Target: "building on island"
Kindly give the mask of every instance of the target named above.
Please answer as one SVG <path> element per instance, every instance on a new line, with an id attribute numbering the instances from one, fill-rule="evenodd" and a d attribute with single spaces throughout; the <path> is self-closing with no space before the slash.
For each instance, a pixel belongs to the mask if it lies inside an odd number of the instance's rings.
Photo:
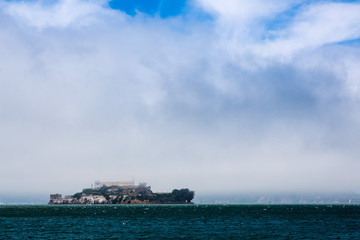
<path id="1" fill-rule="evenodd" d="M 81 192 L 76 193 L 73 195 L 65 195 L 64 199 L 61 194 L 57 193 L 53 194 L 50 194 L 49 204 L 103 204 L 107 203 L 108 204 L 116 202 L 123 203 L 128 203 L 132 201 L 135 203 L 145 203 L 150 200 L 140 196 L 152 196 L 153 194 L 149 185 L 148 187 L 146 182 L 141 182 L 136 187 L 134 180 L 131 181 L 123 181 L 105 182 L 95 181 L 95 184 L 92 184 L 91 188 L 86 188 Z M 140 199 L 136 199 L 137 196 Z"/>
<path id="2" fill-rule="evenodd" d="M 105 186 L 106 187 L 114 186 L 127 188 L 128 187 L 135 187 L 135 185 L 134 180 L 130 181 L 121 181 L 109 182 L 105 182 L 95 181 L 94 188 L 95 189 L 97 189 Z"/>
<path id="3" fill-rule="evenodd" d="M 146 182 L 142 182 L 138 184 L 138 187 L 143 187 L 147 188 L 147 183 Z"/>
<path id="4" fill-rule="evenodd" d="M 50 196 L 50 200 L 62 200 L 62 194 L 55 193 L 57 194 L 51 194 Z"/>

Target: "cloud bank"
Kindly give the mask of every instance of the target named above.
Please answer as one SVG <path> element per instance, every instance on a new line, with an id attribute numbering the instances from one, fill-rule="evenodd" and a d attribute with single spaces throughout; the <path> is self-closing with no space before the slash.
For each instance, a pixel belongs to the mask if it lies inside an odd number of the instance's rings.
<path id="1" fill-rule="evenodd" d="M 359 102 L 360 91 L 359 2 L 276 1 L 194 0 L 187 3 L 186 12 L 176 17 L 163 18 L 139 12 L 134 16 L 109 8 L 107 1 L 60 0 L 51 2 L 39 1 L 0 1 L 0 188 L 3 193 L 40 192 L 56 192 L 71 193 L 91 184 L 95 180 L 121 180 L 133 178 L 137 181 L 147 181 L 156 190 L 170 190 L 176 187 L 188 187 L 200 192 L 281 191 L 359 191 L 357 170 L 360 166 L 358 145 L 360 125 Z M 212 16 L 204 19 L 196 17 L 199 12 Z"/>

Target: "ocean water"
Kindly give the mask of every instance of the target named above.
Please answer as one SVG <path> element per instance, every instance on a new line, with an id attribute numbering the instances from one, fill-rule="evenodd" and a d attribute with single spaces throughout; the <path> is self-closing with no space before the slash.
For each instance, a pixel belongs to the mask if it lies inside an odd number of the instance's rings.
<path id="1" fill-rule="evenodd" d="M 29 206 L 5 206 L 0 206 L 0 239 L 360 239 L 360 206 L 352 205 L 105 205 L 61 205 L 49 206 L 45 205 Z"/>

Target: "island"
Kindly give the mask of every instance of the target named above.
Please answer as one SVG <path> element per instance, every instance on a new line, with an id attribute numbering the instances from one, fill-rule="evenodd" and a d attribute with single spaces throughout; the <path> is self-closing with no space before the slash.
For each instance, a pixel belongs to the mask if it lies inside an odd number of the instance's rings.
<path id="1" fill-rule="evenodd" d="M 96 182 L 94 187 L 85 189 L 81 192 L 76 193 L 73 195 L 68 195 L 62 198 L 62 194 L 57 193 L 50 195 L 50 199 L 48 204 L 192 204 L 191 200 L 194 198 L 194 192 L 186 188 L 182 189 L 175 189 L 171 192 L 163 192 L 159 193 L 151 191 L 151 187 L 146 185 L 146 183 L 141 183 L 136 186 L 132 180 L 132 182 L 126 181 L 128 182 Z"/>

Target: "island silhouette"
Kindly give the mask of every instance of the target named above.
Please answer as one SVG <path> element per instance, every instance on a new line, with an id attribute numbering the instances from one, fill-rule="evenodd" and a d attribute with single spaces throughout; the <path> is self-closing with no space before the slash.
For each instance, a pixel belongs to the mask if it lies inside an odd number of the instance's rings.
<path id="1" fill-rule="evenodd" d="M 85 189 L 81 192 L 76 193 L 73 195 L 68 195 L 63 198 L 61 194 L 58 193 L 50 195 L 50 199 L 48 204 L 192 204 L 191 200 L 194 198 L 194 191 L 191 191 L 187 188 L 179 189 L 175 189 L 171 192 L 158 193 L 151 190 L 151 187 L 146 185 L 146 183 L 142 183 L 135 185 L 133 181 L 121 182 L 102 182 L 96 181 L 94 187 Z"/>

